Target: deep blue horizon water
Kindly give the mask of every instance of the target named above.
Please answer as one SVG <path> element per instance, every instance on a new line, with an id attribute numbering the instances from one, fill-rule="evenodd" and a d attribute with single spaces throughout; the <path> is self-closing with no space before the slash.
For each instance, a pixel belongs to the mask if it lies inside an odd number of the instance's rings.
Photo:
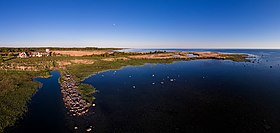
<path id="1" fill-rule="evenodd" d="M 204 49 L 206 51 L 211 51 L 231 53 L 245 53 L 255 55 L 251 62 L 236 62 L 228 60 L 203 60 L 181 61 L 175 62 L 171 64 L 146 64 L 142 66 L 128 66 L 118 70 L 111 70 L 91 76 L 82 82 L 92 85 L 100 91 L 94 95 L 97 99 L 93 102 L 97 105 L 93 108 L 94 115 L 85 120 L 86 122 L 79 121 L 69 122 L 66 114 L 60 111 L 64 107 L 58 102 L 62 100 L 57 81 L 59 76 L 56 72 L 52 72 L 53 77 L 49 79 L 35 79 L 43 83 L 43 87 L 33 96 L 27 115 L 18 126 L 20 130 L 16 132 L 25 131 L 34 132 L 41 131 L 74 132 L 74 125 L 80 122 L 79 128 L 88 124 L 93 125 L 93 132 L 115 132 L 119 133 L 142 132 L 164 132 L 168 133 L 173 132 L 193 132 L 197 133 L 214 132 L 241 133 L 263 133 L 265 132 L 276 133 L 280 132 L 280 65 L 280 50 L 248 50 L 243 49 L 239 50 L 231 49 L 208 50 Z M 60 119 L 53 123 L 47 120 L 54 120 L 55 117 Z"/>

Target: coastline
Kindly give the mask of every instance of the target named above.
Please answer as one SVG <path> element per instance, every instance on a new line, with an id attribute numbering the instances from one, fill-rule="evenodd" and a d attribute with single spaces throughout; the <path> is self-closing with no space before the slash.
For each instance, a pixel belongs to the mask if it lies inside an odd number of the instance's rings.
<path id="1" fill-rule="evenodd" d="M 85 56 L 78 57 L 74 56 L 38 58 L 14 59 L 1 63 L 1 71 L 12 71 L 16 73 L 21 72 L 19 71 L 26 72 L 30 72 L 35 71 L 38 73 L 45 73 L 54 70 L 59 70 L 62 76 L 63 71 L 68 71 L 76 82 L 80 85 L 85 79 L 98 73 L 107 71 L 112 70 L 118 70 L 124 67 L 129 66 L 135 66 L 144 65 L 147 63 L 155 64 L 162 63 L 172 63 L 178 61 L 182 61 L 202 59 L 216 59 L 221 60 L 244 61 L 249 61 L 245 59 L 245 55 L 235 54 L 230 55 L 221 53 L 217 55 L 224 55 L 217 58 L 212 56 L 194 57 L 188 58 L 190 57 L 180 57 L 183 55 L 190 53 L 195 53 L 193 52 L 184 52 L 180 53 L 176 52 L 168 52 L 166 53 L 162 51 L 152 53 L 151 52 L 147 53 L 135 53 L 115 52 L 108 54 L 109 53 L 99 55 Z M 94 86 L 88 87 L 83 86 L 79 89 L 87 88 L 83 92 L 79 92 L 81 96 L 81 99 L 85 100 L 90 94 L 93 98 L 92 94 L 96 92 Z M 66 66 L 61 66 L 56 62 L 61 61 L 69 62 L 72 60 L 78 60 L 92 60 L 93 63 L 89 63 L 81 61 L 68 63 Z M 30 77 L 31 79 L 35 77 L 44 77 L 46 78 L 51 75 L 45 76 L 38 75 Z M 28 69 L 21 69 L 13 66 L 21 66 L 28 67 Z M 94 100 L 94 98 L 87 101 L 89 102 L 85 105 L 93 105 L 91 104 Z M 114 60 L 103 60 L 107 58 L 111 58 Z M 27 101 L 24 102 L 24 108 L 27 105 Z M 26 66 L 26 62 L 33 67 Z M 183 54 L 179 57 L 173 55 Z M 145 58 L 149 56 L 153 58 Z M 89 91 L 94 89 L 94 92 Z M 122 58 L 128 58 L 125 60 Z M 8 126 L 12 126 L 12 124 Z"/>

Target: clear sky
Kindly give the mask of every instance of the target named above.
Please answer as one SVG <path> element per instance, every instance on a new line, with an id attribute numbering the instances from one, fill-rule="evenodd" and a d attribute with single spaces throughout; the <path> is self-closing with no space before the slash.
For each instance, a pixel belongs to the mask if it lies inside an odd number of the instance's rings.
<path id="1" fill-rule="evenodd" d="M 280 48 L 280 0 L 0 0 L 0 46 L 17 46 L 28 47 L 39 46 L 82 47 L 86 46 L 109 47 L 154 48 Z"/>

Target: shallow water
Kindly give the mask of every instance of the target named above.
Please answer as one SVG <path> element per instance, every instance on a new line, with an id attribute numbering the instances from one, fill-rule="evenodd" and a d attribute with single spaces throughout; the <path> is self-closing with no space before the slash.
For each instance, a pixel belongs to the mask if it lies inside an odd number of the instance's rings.
<path id="1" fill-rule="evenodd" d="M 73 132 L 73 126 L 79 124 L 79 127 L 94 126 L 93 131 L 98 133 L 103 132 L 181 132 L 218 132 L 220 131 L 230 133 L 242 132 L 246 133 L 251 132 L 280 132 L 280 58 L 280 50 L 204 50 L 207 51 L 216 51 L 232 53 L 245 53 L 255 55 L 253 62 L 236 62 L 225 60 L 204 60 L 182 61 L 171 64 L 147 64 L 143 66 L 132 66 L 126 67 L 120 70 L 113 70 L 97 74 L 88 78 L 83 82 L 91 84 L 99 90 L 99 93 L 94 94 L 96 106 L 92 111 L 96 114 L 86 119 L 76 120 L 68 119 L 63 105 L 58 82 L 59 74 L 56 70 L 50 74 L 54 75 L 48 79 L 37 78 L 36 80 L 43 83 L 43 87 L 34 96 L 29 106 L 29 111 L 26 115 L 11 132 Z M 80 130 L 77 132 L 82 132 L 86 130 Z"/>

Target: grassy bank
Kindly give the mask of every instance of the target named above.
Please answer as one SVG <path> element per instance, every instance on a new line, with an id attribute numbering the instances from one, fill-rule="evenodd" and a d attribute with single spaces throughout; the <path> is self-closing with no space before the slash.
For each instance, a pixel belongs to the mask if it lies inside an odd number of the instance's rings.
<path id="1" fill-rule="evenodd" d="M 80 92 L 84 100 L 85 100 L 89 103 L 92 103 L 95 99 L 96 98 L 92 96 L 96 91 L 96 89 L 92 86 L 88 84 L 80 84 L 77 90 Z"/>
<path id="2" fill-rule="evenodd" d="M 32 81 L 32 78 L 40 76 L 44 76 L 44 77 L 49 75 L 49 73 L 45 71 L 38 72 L 22 71 L 2 71 L 1 69 L 0 74 L 0 115 L 0 132 L 4 132 L 3 131 L 5 127 L 12 126 L 16 121 L 19 118 L 27 111 L 27 108 L 26 103 L 30 100 L 32 96 L 36 91 L 40 85 L 40 83 Z"/>

